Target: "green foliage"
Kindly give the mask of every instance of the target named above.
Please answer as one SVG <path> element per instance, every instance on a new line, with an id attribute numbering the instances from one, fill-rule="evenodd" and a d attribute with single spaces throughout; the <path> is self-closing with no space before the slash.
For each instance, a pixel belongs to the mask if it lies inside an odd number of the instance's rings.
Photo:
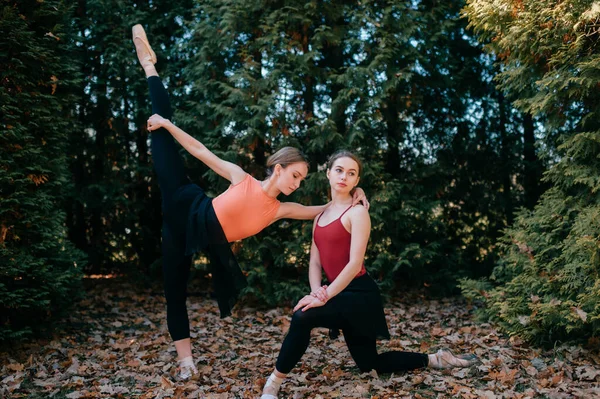
<path id="1" fill-rule="evenodd" d="M 546 116 L 549 137 L 558 137 L 561 144 L 554 155 L 558 160 L 545 176 L 545 180 L 552 185 L 532 212 L 522 210 L 513 226 L 507 229 L 500 242 L 501 258 L 488 281 L 466 280 L 462 282 L 463 293 L 469 298 L 482 300 L 486 306 L 481 312 L 482 316 L 497 321 L 511 334 L 518 334 L 533 342 L 551 344 L 561 340 L 590 338 L 599 332 L 598 311 L 600 292 L 598 253 L 600 201 L 598 197 L 600 138 L 598 81 L 600 77 L 600 57 L 597 46 L 598 34 L 596 22 L 600 14 L 600 7 L 592 1 L 578 2 L 526 1 L 519 4 L 477 1 L 469 3 L 466 12 L 473 27 L 483 36 L 491 39 L 490 49 L 500 55 L 504 70 L 498 77 L 502 87 L 517 99 L 517 105 L 530 112 Z"/>
<path id="2" fill-rule="evenodd" d="M 76 128 L 76 122 L 71 114 L 73 104 L 72 89 L 80 82 L 76 64 L 71 60 L 72 49 L 69 45 L 68 32 L 64 25 L 72 10 L 61 1 L 4 1 L 0 7 L 0 62 L 3 71 L 0 86 L 0 145 L 1 149 L 0 165 L 0 341 L 23 337 L 46 329 L 50 320 L 68 309 L 81 293 L 80 286 L 84 256 L 68 241 L 65 220 L 66 216 L 62 209 L 66 192 L 71 189 L 66 156 L 67 140 Z"/>

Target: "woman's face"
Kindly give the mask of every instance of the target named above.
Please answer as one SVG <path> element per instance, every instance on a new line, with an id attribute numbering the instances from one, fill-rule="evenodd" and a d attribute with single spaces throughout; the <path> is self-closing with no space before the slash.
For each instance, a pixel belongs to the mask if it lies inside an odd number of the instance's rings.
<path id="1" fill-rule="evenodd" d="M 331 168 L 327 170 L 327 174 L 332 192 L 335 191 L 341 193 L 348 193 L 357 186 L 360 179 L 359 174 L 359 168 L 358 163 L 351 158 L 347 157 L 342 157 L 335 160 Z"/>
<path id="2" fill-rule="evenodd" d="M 293 163 L 284 168 L 278 164 L 275 168 L 274 173 L 277 178 L 277 188 L 285 195 L 289 195 L 299 187 L 301 182 L 306 178 L 308 171 L 308 165 L 304 162 L 296 162 L 298 163 Z"/>

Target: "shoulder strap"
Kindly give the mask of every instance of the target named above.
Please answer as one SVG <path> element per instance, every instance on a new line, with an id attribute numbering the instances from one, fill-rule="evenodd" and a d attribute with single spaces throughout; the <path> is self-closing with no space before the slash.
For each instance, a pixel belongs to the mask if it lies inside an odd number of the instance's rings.
<path id="1" fill-rule="evenodd" d="M 318 217 L 317 220 L 317 227 L 318 225 L 318 221 L 319 223 L 320 219 L 322 216 L 324 212 L 321 212 Z"/>
<path id="2" fill-rule="evenodd" d="M 344 214 L 353 207 L 352 205 L 349 207 L 340 215 L 338 219 L 341 219 Z"/>

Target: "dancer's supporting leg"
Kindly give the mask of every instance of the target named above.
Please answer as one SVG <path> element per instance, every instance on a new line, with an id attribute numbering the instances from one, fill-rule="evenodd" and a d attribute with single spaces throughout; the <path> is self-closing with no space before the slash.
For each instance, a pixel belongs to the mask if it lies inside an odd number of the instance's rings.
<path id="1" fill-rule="evenodd" d="M 159 129 L 151 133 L 151 146 L 153 162 L 162 196 L 163 220 L 163 233 L 162 237 L 164 289 L 167 302 L 167 322 L 170 334 L 175 343 L 181 368 L 181 377 L 186 378 L 196 371 L 193 363 L 186 304 L 187 292 L 187 285 L 191 264 L 191 256 L 185 256 L 185 218 L 175 214 L 177 210 L 172 206 L 173 196 L 178 188 L 189 183 L 179 149 L 170 133 L 164 129 Z M 154 66 L 156 58 L 150 47 L 143 29 L 140 25 L 135 25 L 132 30 L 134 43 L 139 60 L 147 76 L 153 112 L 169 119 L 173 116 L 168 94 L 162 83 Z"/>
<path id="2" fill-rule="evenodd" d="M 162 240 L 162 267 L 164 282 L 164 288 L 167 305 L 167 323 L 169 332 L 177 350 L 180 369 L 180 377 L 186 379 L 197 372 L 193 360 L 190 337 L 189 321 L 186 304 L 187 296 L 187 284 L 190 272 L 192 256 L 185 256 L 185 241 L 172 232 L 168 223 L 163 223 Z"/>

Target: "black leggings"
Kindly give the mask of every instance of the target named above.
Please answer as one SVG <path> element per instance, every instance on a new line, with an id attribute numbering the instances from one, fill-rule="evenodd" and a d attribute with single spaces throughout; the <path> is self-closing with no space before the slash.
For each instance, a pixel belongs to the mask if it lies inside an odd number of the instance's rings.
<path id="1" fill-rule="evenodd" d="M 192 256 L 185 256 L 185 235 L 187 218 L 183 215 L 174 213 L 173 200 L 175 192 L 182 186 L 190 183 L 185 172 L 183 160 L 179 152 L 179 147 L 167 129 L 161 128 L 150 133 L 152 157 L 162 197 L 163 222 L 162 229 L 162 265 L 165 295 L 167 304 L 167 322 L 170 335 L 174 341 L 189 338 L 189 322 L 186 305 L 187 293 L 187 284 L 190 272 Z M 167 119 L 171 119 L 172 111 L 168 94 L 159 77 L 153 76 L 148 78 L 148 82 L 153 112 Z"/>
<path id="2" fill-rule="evenodd" d="M 376 339 L 356 334 L 353 329 L 346 326 L 334 307 L 327 304 L 321 307 L 309 309 L 303 313 L 301 309 L 294 313 L 288 333 L 283 342 L 276 364 L 276 369 L 280 372 L 285 374 L 289 373 L 302 357 L 309 345 L 311 330 L 316 327 L 321 327 L 333 329 L 342 329 L 350 353 L 362 373 L 375 369 L 379 373 L 389 373 L 410 370 L 428 366 L 428 355 L 419 353 L 396 351 L 391 351 L 380 354 L 376 352 Z"/>

